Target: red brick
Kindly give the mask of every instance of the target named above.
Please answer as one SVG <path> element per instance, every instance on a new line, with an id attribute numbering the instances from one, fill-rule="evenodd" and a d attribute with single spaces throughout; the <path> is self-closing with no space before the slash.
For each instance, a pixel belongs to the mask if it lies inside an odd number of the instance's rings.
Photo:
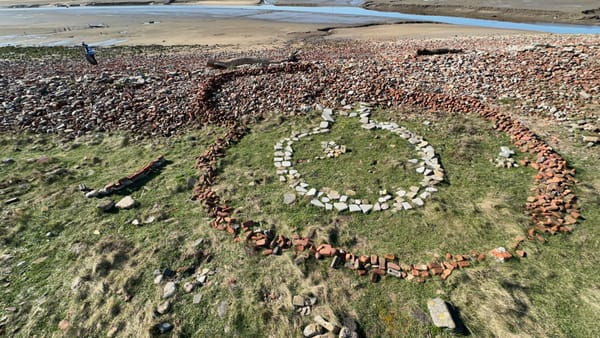
<path id="1" fill-rule="evenodd" d="M 365 264 L 369 261 L 369 257 L 364 255 L 363 255 L 359 257 L 359 262 L 363 264 Z"/>
<path id="2" fill-rule="evenodd" d="M 442 274 L 441 277 L 444 281 L 445 280 L 451 275 L 453 270 L 451 269 L 445 269 Z"/>
<path id="3" fill-rule="evenodd" d="M 382 269 L 378 268 L 380 269 L 373 269 L 373 273 L 377 274 L 381 276 L 384 276 L 386 273 L 386 271 Z"/>
<path id="4" fill-rule="evenodd" d="M 485 260 L 486 256 L 486 255 L 482 253 L 483 254 L 481 254 L 477 257 L 477 261 L 479 262 L 483 262 Z"/>
<path id="5" fill-rule="evenodd" d="M 516 254 L 520 257 L 524 257 L 523 258 L 527 256 L 526 252 L 522 250 L 516 250 Z"/>
<path id="6" fill-rule="evenodd" d="M 371 255 L 370 260 L 371 265 L 375 265 L 378 264 L 379 259 L 378 256 L 375 255 Z"/>
<path id="7" fill-rule="evenodd" d="M 458 261 L 458 266 L 461 268 L 465 268 L 470 266 L 470 263 L 467 261 L 460 261 L 459 263 Z"/>
<path id="8" fill-rule="evenodd" d="M 263 238 L 264 239 L 260 239 L 255 242 L 255 245 L 258 246 L 258 247 L 267 245 L 267 239 Z"/>
<path id="9" fill-rule="evenodd" d="M 392 261 L 396 259 L 395 255 L 393 254 L 387 254 L 383 257 L 388 261 Z"/>
<path id="10" fill-rule="evenodd" d="M 379 268 L 385 270 L 386 268 L 386 261 L 384 257 L 379 257 L 379 263 L 378 261 Z"/>
<path id="11" fill-rule="evenodd" d="M 400 271 L 402 270 L 400 266 L 397 264 L 390 262 L 388 262 L 387 265 L 388 268 L 391 268 L 395 270 Z"/>
<path id="12" fill-rule="evenodd" d="M 441 267 L 438 267 L 430 269 L 431 273 L 434 275 L 438 275 L 443 273 L 444 269 Z"/>

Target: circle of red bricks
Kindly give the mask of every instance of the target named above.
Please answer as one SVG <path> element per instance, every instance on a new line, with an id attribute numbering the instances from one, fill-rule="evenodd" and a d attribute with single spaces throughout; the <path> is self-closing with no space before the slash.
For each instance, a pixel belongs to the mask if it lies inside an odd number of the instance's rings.
<path id="1" fill-rule="evenodd" d="M 444 280 L 456 269 L 470 266 L 485 259 L 486 255 L 475 250 L 466 254 L 447 254 L 442 258 L 427 264 L 400 264 L 395 254 L 377 255 L 355 255 L 341 248 L 335 248 L 328 244 L 317 245 L 309 238 L 295 234 L 290 237 L 259 229 L 257 223 L 251 220 L 239 220 L 232 217 L 233 207 L 224 202 L 212 189 L 217 175 L 217 159 L 224 156 L 227 148 L 241 140 L 248 130 L 236 118 L 217 113 L 211 102 L 212 94 L 225 83 L 241 76 L 298 72 L 310 70 L 314 65 L 301 63 L 274 66 L 266 69 L 249 69 L 228 71 L 209 78 L 201 86 L 197 97 L 198 111 L 201 118 L 209 123 L 217 119 L 231 127 L 225 136 L 216 140 L 196 161 L 199 178 L 193 193 L 193 199 L 201 201 L 212 219 L 210 227 L 229 232 L 237 241 L 251 244 L 264 255 L 279 254 L 284 250 L 309 251 L 315 258 L 332 257 L 331 267 L 346 265 L 360 276 L 369 273 L 374 283 L 387 274 L 420 282 L 433 275 L 440 275 Z M 435 93 L 412 92 L 391 88 L 379 95 L 378 100 L 390 100 L 398 107 L 409 106 L 436 111 L 441 110 L 451 113 L 476 112 L 483 118 L 494 122 L 495 129 L 507 133 L 520 150 L 536 156 L 535 161 L 523 161 L 521 165 L 528 165 L 538 171 L 534 178 L 534 194 L 527 199 L 525 210 L 531 217 L 532 222 L 525 233 L 529 240 L 545 241 L 544 235 L 572 231 L 572 227 L 580 216 L 573 190 L 575 170 L 569 168 L 567 162 L 547 144 L 529 129 L 519 122 L 472 97 L 452 97 L 445 94 Z M 511 252 L 493 249 L 489 253 L 499 259 L 512 258 Z M 516 236 L 511 248 L 521 257 L 525 254 L 517 248 L 526 237 Z"/>

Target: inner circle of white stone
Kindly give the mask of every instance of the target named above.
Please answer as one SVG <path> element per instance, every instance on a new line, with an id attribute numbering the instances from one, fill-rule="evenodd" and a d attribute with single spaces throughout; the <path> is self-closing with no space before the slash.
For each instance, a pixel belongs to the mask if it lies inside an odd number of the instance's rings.
<path id="1" fill-rule="evenodd" d="M 444 180 L 444 171 L 432 146 L 420 136 L 393 122 L 380 122 L 370 119 L 371 113 L 371 106 L 362 103 L 359 108 L 354 110 L 345 110 L 335 114 L 333 109 L 328 108 L 322 109 L 321 120 L 318 127 L 300 132 L 293 132 L 291 136 L 280 140 L 274 145 L 274 164 L 280 181 L 288 183 L 296 195 L 312 197 L 310 204 L 328 210 L 368 213 L 374 211 L 393 210 L 391 211 L 407 210 L 423 206 L 426 200 L 437 190 L 435 186 Z M 368 200 L 346 194 L 342 194 L 328 187 L 315 188 L 306 183 L 302 176 L 293 166 L 293 143 L 307 136 L 328 133 L 335 121 L 334 114 L 360 119 L 361 127 L 367 130 L 387 130 L 406 140 L 417 152 L 419 159 L 409 159 L 408 161 L 416 166 L 416 172 L 424 176 L 419 186 L 412 186 L 407 189 L 400 188 L 390 193 L 385 190 L 380 191 L 380 196 L 376 202 L 372 203 Z"/>

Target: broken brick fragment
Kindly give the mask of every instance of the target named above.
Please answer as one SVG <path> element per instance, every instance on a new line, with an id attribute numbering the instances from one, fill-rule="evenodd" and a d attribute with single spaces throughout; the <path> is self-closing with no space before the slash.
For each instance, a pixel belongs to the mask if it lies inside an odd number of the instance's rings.
<path id="1" fill-rule="evenodd" d="M 470 262 L 468 261 L 461 261 L 457 263 L 460 268 L 465 268 L 470 266 Z"/>

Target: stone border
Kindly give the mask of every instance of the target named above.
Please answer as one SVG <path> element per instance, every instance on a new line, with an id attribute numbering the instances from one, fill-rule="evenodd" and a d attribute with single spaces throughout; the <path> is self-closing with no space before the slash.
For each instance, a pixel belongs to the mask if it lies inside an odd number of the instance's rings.
<path id="1" fill-rule="evenodd" d="M 280 182 L 287 182 L 297 195 L 311 197 L 310 204 L 329 211 L 336 210 L 340 212 L 359 212 L 366 213 L 386 210 L 390 209 L 389 203 L 393 198 L 393 206 L 392 211 L 408 210 L 424 206 L 425 200 L 438 190 L 435 186 L 444 180 L 444 171 L 432 146 L 420 136 L 393 122 L 380 122 L 370 119 L 372 107 L 365 103 L 360 103 L 360 107 L 350 112 L 342 111 L 338 115 L 360 119 L 361 127 L 367 130 L 387 130 L 397 135 L 406 141 L 417 150 L 421 159 L 409 159 L 408 161 L 417 165 L 416 172 L 424 176 L 419 186 L 412 186 L 408 189 L 395 189 L 395 198 L 385 190 L 380 191 L 380 196 L 377 202 L 372 204 L 366 199 L 339 193 L 327 187 L 315 188 L 310 186 L 302 177 L 301 173 L 293 167 L 293 150 L 292 145 L 303 138 L 329 132 L 331 127 L 335 122 L 333 109 L 329 108 L 322 109 L 321 120 L 318 127 L 314 127 L 311 131 L 293 132 L 291 136 L 280 140 L 274 147 L 274 163 Z"/>
<path id="2" fill-rule="evenodd" d="M 332 257 L 331 268 L 345 266 L 360 276 L 370 273 L 370 280 L 375 283 L 383 276 L 388 275 L 421 283 L 432 276 L 439 275 L 445 281 L 455 269 L 466 268 L 486 259 L 486 254 L 473 250 L 468 254 L 447 254 L 426 264 L 401 263 L 401 259 L 392 254 L 382 255 L 356 255 L 325 243 L 317 246 L 310 238 L 292 234 L 291 238 L 260 228 L 260 224 L 250 220 L 242 221 L 233 217 L 234 208 L 220 198 L 212 188 L 218 175 L 218 158 L 224 156 L 226 149 L 241 139 L 248 131 L 234 116 L 217 113 L 211 99 L 214 91 L 235 77 L 256 74 L 256 70 L 244 70 L 216 75 L 207 79 L 200 88 L 198 95 L 198 118 L 215 115 L 231 127 L 225 137 L 219 139 L 197 158 L 196 165 L 199 177 L 192 198 L 201 201 L 212 220 L 209 226 L 231 233 L 235 241 L 252 245 L 255 250 L 262 250 L 263 255 L 281 254 L 285 250 L 294 249 L 297 255 L 304 255 L 306 250 L 317 259 Z M 537 157 L 534 161 L 524 160 L 520 165 L 529 165 L 539 172 L 534 178 L 534 196 L 529 197 L 524 210 L 532 217 L 532 223 L 526 226 L 527 237 L 515 236 L 510 250 L 520 257 L 525 257 L 527 253 L 517 248 L 526 240 L 545 242 L 545 234 L 570 233 L 581 216 L 576 202 L 577 196 L 573 191 L 575 170 L 568 167 L 568 163 L 546 143 L 521 123 L 478 100 L 469 96 L 454 97 L 441 93 L 416 92 L 400 89 L 389 88 L 373 98 L 379 102 L 388 100 L 388 106 L 394 105 L 397 109 L 405 106 L 418 107 L 427 111 L 444 111 L 451 114 L 477 113 L 481 118 L 494 122 L 496 130 L 506 132 L 521 150 Z M 268 68 L 267 74 L 309 71 L 311 66 L 299 65 L 276 66 Z M 502 246 L 489 251 L 489 255 L 500 261 L 511 259 L 514 255 Z"/>

